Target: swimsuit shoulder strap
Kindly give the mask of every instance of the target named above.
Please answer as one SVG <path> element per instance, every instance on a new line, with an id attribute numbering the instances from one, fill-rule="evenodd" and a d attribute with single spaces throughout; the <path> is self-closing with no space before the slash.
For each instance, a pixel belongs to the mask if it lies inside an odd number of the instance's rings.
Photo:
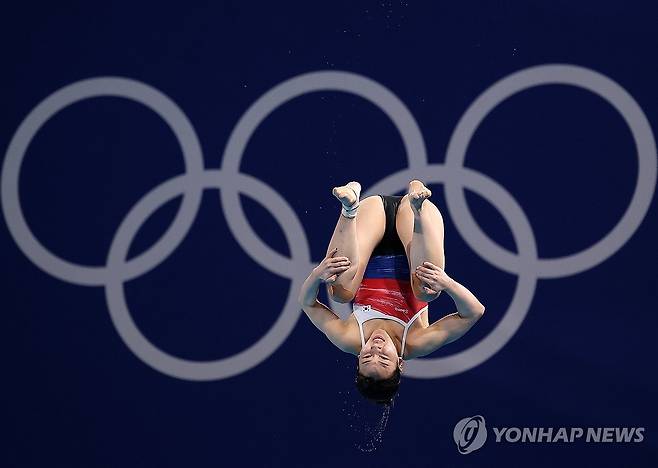
<path id="1" fill-rule="evenodd" d="M 406 339 L 407 335 L 409 329 L 413 323 L 422 313 L 424 311 L 428 308 L 426 306 L 416 313 L 405 326 L 403 333 L 402 343 L 400 357 L 404 358 L 404 351 L 406 343 Z"/>
<path id="2" fill-rule="evenodd" d="M 364 310 L 363 310 L 359 308 L 355 308 L 354 307 L 353 314 L 358 324 L 359 331 L 361 340 L 361 347 L 362 349 L 365 345 L 364 333 L 363 328 L 363 322 L 368 318 L 364 316 Z"/>

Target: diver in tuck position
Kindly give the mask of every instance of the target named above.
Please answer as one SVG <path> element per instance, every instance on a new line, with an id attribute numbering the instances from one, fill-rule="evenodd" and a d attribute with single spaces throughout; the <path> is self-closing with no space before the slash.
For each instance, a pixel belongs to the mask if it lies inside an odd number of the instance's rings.
<path id="1" fill-rule="evenodd" d="M 363 396 L 377 403 L 390 404 L 398 390 L 405 360 L 426 355 L 465 334 L 484 313 L 485 308 L 470 291 L 445 273 L 444 226 L 441 213 L 428 198 L 432 193 L 421 181 L 411 180 L 407 196 L 377 195 L 360 200 L 361 185 L 355 181 L 333 189 L 333 194 L 342 203 L 342 210 L 324 259 L 311 273 L 302 286 L 299 297 L 303 310 L 314 324 L 338 349 L 358 356 L 356 385 Z M 429 325 L 428 302 L 435 300 L 444 289 L 454 301 L 458 310 Z M 353 302 L 353 312 L 348 319 L 342 320 L 316 297 L 322 283 L 327 285 L 329 294 L 337 302 Z"/>

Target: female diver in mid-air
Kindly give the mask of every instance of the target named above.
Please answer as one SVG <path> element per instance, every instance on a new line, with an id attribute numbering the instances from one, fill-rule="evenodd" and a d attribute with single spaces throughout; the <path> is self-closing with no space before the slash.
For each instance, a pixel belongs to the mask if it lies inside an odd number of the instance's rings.
<path id="1" fill-rule="evenodd" d="M 304 311 L 313 323 L 339 349 L 358 356 L 356 383 L 362 396 L 378 403 L 390 404 L 398 389 L 404 360 L 426 355 L 465 334 L 484 313 L 485 308 L 470 291 L 445 273 L 444 228 L 441 213 L 428 198 L 432 193 L 419 180 L 412 180 L 407 196 L 371 196 L 359 201 L 361 186 L 357 181 L 333 189 L 333 194 L 342 203 L 342 210 L 324 259 L 312 272 L 302 286 L 299 299 Z M 457 311 L 429 325 L 427 303 L 437 298 L 444 289 L 456 303 Z M 343 303 L 353 301 L 353 312 L 347 320 L 342 320 L 326 306 L 317 300 L 319 286 L 327 284 L 328 292 L 335 301 Z"/>

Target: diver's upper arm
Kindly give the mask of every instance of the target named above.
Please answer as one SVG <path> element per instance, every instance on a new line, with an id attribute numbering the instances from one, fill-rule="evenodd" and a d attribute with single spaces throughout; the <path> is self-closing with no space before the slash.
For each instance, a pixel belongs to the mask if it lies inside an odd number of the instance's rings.
<path id="1" fill-rule="evenodd" d="M 310 306 L 304 306 L 303 310 L 317 328 L 324 333 L 327 338 L 337 347 L 343 351 L 355 354 L 359 351 L 358 344 L 360 343 L 358 335 L 355 341 L 355 328 L 349 320 L 343 320 L 325 305 L 318 301 Z"/>
<path id="2" fill-rule="evenodd" d="M 351 325 L 349 320 L 338 320 L 330 323 L 325 331 L 325 334 L 330 341 L 337 347 L 343 351 L 352 354 L 358 354 L 360 350 L 360 337 L 356 336 L 359 333 L 355 333 L 354 327 Z"/>
<path id="3" fill-rule="evenodd" d="M 409 337 L 410 353 L 411 357 L 418 357 L 427 355 L 446 344 L 454 341 L 462 336 L 478 321 L 482 314 L 477 315 L 470 317 L 462 317 L 456 312 L 442 318 L 426 328 L 417 329 L 413 336 Z"/>

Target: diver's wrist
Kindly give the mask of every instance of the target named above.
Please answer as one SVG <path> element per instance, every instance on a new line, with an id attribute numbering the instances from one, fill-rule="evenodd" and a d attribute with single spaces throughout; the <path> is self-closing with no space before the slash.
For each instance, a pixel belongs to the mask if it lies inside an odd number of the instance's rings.
<path id="1" fill-rule="evenodd" d="M 320 276 L 320 272 L 318 271 L 318 267 L 317 267 L 313 269 L 310 276 L 311 278 L 314 282 L 320 282 L 321 280 Z"/>
<path id="2" fill-rule="evenodd" d="M 311 278 L 313 286 L 319 288 L 324 282 L 322 278 L 322 273 L 317 267 L 312 271 L 311 276 Z"/>
<path id="3" fill-rule="evenodd" d="M 451 278 L 449 278 L 448 282 L 445 288 L 443 288 L 446 292 L 447 293 L 452 296 L 454 294 L 455 294 L 459 286 L 458 282 Z"/>

